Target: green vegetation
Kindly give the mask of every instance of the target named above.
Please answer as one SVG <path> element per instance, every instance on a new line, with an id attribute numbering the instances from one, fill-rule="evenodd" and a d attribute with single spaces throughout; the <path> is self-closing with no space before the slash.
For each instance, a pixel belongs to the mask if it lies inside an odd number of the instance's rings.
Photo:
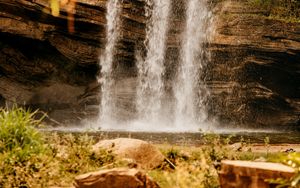
<path id="1" fill-rule="evenodd" d="M 288 165 L 293 166 L 291 167 L 295 168 L 296 172 L 297 172 L 294 178 L 290 181 L 287 183 L 293 187 L 300 186 L 300 153 L 293 153 L 291 154 L 290 154 L 281 161 L 283 161 Z"/>
<path id="2" fill-rule="evenodd" d="M 29 187 L 71 186 L 75 176 L 88 172 L 95 171 L 100 169 L 111 168 L 122 166 L 128 166 L 128 162 L 119 160 L 109 151 L 103 150 L 93 151 L 92 147 L 95 143 L 94 139 L 88 135 L 76 136 L 69 134 L 59 135 L 55 133 L 41 133 L 35 128 L 41 125 L 42 119 L 34 119 L 37 113 L 24 110 L 20 108 L 14 108 L 10 110 L 4 109 L 0 109 L 0 187 L 6 188 L 15 187 L 20 187 L 24 188 Z M 230 138 L 222 139 L 218 135 L 212 134 L 207 134 L 204 139 L 205 145 L 198 147 L 191 147 L 164 145 L 158 145 L 163 154 L 176 166 L 176 170 L 166 164 L 157 169 L 149 171 L 148 174 L 164 188 L 178 187 L 187 188 L 199 187 L 212 188 L 219 187 L 218 176 L 217 172 L 219 169 L 221 160 L 227 159 L 252 160 L 263 157 L 272 161 L 282 161 L 290 165 L 299 171 L 300 163 L 300 158 L 299 154 L 283 154 L 267 152 L 265 153 L 256 153 L 251 151 L 250 144 L 242 139 L 238 147 L 234 149 L 230 146 Z M 291 180 L 271 180 L 284 185 L 295 186 L 299 184 L 300 173 Z M 265 138 L 265 146 L 269 147 L 269 141 Z"/>
<path id="3" fill-rule="evenodd" d="M 191 188 L 195 187 L 200 188 L 214 188 L 219 187 L 218 175 L 217 173 L 220 168 L 220 164 L 221 160 L 251 160 L 262 159 L 271 161 L 282 162 L 279 158 L 283 159 L 288 154 L 274 153 L 267 151 L 264 153 L 256 153 L 252 151 L 249 143 L 242 138 L 238 148 L 233 149 L 233 148 L 229 146 L 231 142 L 230 137 L 226 139 L 221 139 L 220 135 L 212 134 L 207 134 L 204 139 L 206 143 L 200 147 L 187 147 L 164 145 L 159 146 L 161 150 L 170 161 L 176 165 L 176 171 L 165 167 L 148 172 L 163 188 L 171 188 L 175 187 L 186 188 Z M 269 147 L 268 138 L 265 138 L 265 146 Z M 273 181 L 279 184 L 283 183 L 280 181 Z M 285 183 L 291 180 L 285 181 Z"/>
<path id="4" fill-rule="evenodd" d="M 106 151 L 93 152 L 91 148 L 94 142 L 90 137 L 85 136 L 75 137 L 72 135 L 66 135 L 60 136 L 56 134 L 45 135 L 39 132 L 36 127 L 41 125 L 41 119 L 37 120 L 33 117 L 38 113 L 27 111 L 16 107 L 10 110 L 4 109 L 0 109 L 0 188 L 21 187 L 45 187 L 57 185 L 61 186 L 65 185 L 71 185 L 73 180 L 76 175 L 98 169 L 104 165 L 114 162 L 114 156 Z"/>
<path id="5" fill-rule="evenodd" d="M 300 187 L 300 153 L 291 153 L 287 155 L 280 155 L 276 157 L 278 158 L 273 158 L 272 162 L 282 162 L 294 168 L 295 168 L 296 174 L 293 178 L 289 180 L 283 179 L 270 180 L 270 182 L 279 184 L 280 186 L 277 187 Z"/>
<path id="6" fill-rule="evenodd" d="M 272 18 L 276 18 L 291 22 L 299 22 L 300 20 L 300 1 L 296 0 L 248 0 L 252 5 L 258 7 L 256 8 L 261 8 L 265 10 L 266 10 L 267 17 L 268 16 Z"/>
<path id="7" fill-rule="evenodd" d="M 0 125 L 1 129 L 0 134 L 0 153 L 8 152 L 13 154 L 17 161 L 18 162 L 22 162 L 30 158 L 32 154 L 40 153 L 44 150 L 43 143 L 43 139 L 41 135 L 35 128 L 40 125 L 42 119 L 36 120 L 33 118 L 37 112 L 32 113 L 21 108 L 12 107 L 14 108 L 9 111 L 6 109 L 0 109 Z"/>

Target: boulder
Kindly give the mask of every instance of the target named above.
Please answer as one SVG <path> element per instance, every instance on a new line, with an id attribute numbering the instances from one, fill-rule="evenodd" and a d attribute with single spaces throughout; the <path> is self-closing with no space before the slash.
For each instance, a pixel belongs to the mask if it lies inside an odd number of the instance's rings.
<path id="1" fill-rule="evenodd" d="M 144 141 L 136 139 L 124 138 L 117 138 L 119 139 L 109 140 L 103 140 L 98 143 L 94 145 L 93 150 L 97 150 L 101 148 L 104 149 L 111 150 L 114 154 L 120 158 L 130 159 L 137 163 L 141 168 L 146 169 L 152 169 L 157 167 L 161 165 L 165 159 L 165 158 L 159 150 L 154 146 Z"/>
<path id="2" fill-rule="evenodd" d="M 295 175 L 295 171 L 293 168 L 286 166 L 282 164 L 266 162 L 262 162 L 240 161 L 232 161 L 226 160 L 221 162 L 221 171 L 219 172 L 221 188 L 269 188 L 270 184 L 266 180 L 281 178 L 285 179 L 289 179 Z"/>
<path id="3" fill-rule="evenodd" d="M 132 188 L 158 188 L 159 186 L 157 183 L 150 179 L 147 175 L 140 171 L 136 169 L 131 169 L 118 168 L 114 169 L 104 170 L 101 171 L 89 173 L 82 175 L 76 177 L 75 180 L 74 186 L 77 188 Z"/>

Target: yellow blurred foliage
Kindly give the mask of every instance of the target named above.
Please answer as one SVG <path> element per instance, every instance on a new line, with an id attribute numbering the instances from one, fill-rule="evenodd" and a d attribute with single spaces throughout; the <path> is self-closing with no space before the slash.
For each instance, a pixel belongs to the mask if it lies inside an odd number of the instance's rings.
<path id="1" fill-rule="evenodd" d="M 64 8 L 67 11 L 68 15 L 67 20 L 68 18 L 68 29 L 70 33 L 73 33 L 75 31 L 74 26 L 74 16 L 76 8 L 76 0 L 50 0 L 50 2 L 51 14 L 56 17 L 58 17 L 60 14 L 60 8 Z"/>
<path id="2" fill-rule="evenodd" d="M 59 0 L 51 0 L 51 14 L 56 17 L 59 16 L 60 9 Z"/>

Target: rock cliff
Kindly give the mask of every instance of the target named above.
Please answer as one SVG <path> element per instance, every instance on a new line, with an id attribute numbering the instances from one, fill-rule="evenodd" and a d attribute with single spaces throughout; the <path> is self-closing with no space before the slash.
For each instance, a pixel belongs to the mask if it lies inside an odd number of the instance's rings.
<path id="1" fill-rule="evenodd" d="M 17 0 L 0 0 L 0 93 L 1 105 L 15 103 L 41 109 L 45 111 L 55 119 L 64 120 L 84 117 L 88 114 L 94 116 L 97 112 L 97 107 L 95 107 L 99 101 L 98 93 L 99 87 L 96 80 L 99 70 L 98 61 L 98 57 L 105 44 L 106 5 L 106 1 L 82 0 L 77 1 L 76 6 L 74 33 L 68 33 L 68 19 L 66 10 L 62 9 L 59 17 L 53 17 L 50 12 L 50 5 L 48 0 L 38 0 L 34 1 L 28 0 L 21 1 Z M 138 0 L 123 0 L 121 39 L 118 45 L 117 58 L 119 69 L 132 69 L 134 62 L 134 50 L 136 41 L 143 41 L 145 24 L 144 11 L 144 3 Z M 134 71 L 121 71 L 128 72 L 134 74 Z"/>
<path id="2" fill-rule="evenodd" d="M 226 1 L 217 5 L 216 9 L 215 28 L 215 34 L 211 45 L 212 59 L 208 73 L 207 79 L 213 95 L 212 99 L 213 103 L 212 108 L 213 114 L 218 114 L 221 120 L 247 125 L 256 128 L 265 128 L 275 126 L 281 130 L 292 127 L 299 127 L 300 119 L 300 48 L 300 23 L 290 23 L 266 17 L 264 10 L 255 9 L 248 4 L 242 1 Z"/>
<path id="3" fill-rule="evenodd" d="M 53 17 L 50 13 L 49 0 L 0 0 L 0 105 L 16 103 L 44 110 L 53 118 L 59 121 L 78 120 L 88 117 L 92 117 L 97 114 L 99 101 L 97 78 L 99 72 L 98 57 L 105 44 L 106 0 L 77 0 L 76 6 L 74 34 L 68 32 L 68 19 L 66 10 L 62 9 L 59 17 Z M 226 124 L 241 125 L 258 128 L 273 127 L 300 128 L 300 23 L 289 23 L 265 17 L 263 10 L 258 10 L 251 8 L 245 3 L 237 1 L 222 1 L 213 8 L 215 16 L 214 20 L 215 32 L 211 42 L 208 46 L 211 52 L 211 58 L 207 68 L 205 79 L 210 90 L 211 96 L 208 102 L 210 117 L 219 119 L 222 126 Z M 144 1 L 140 0 L 123 0 L 121 37 L 116 54 L 116 69 L 120 78 L 136 76 L 135 63 L 135 52 L 143 43 L 145 35 Z M 171 23 L 172 27 L 169 33 L 167 58 L 169 62 L 177 55 L 178 38 L 181 28 L 181 20 L 179 15 L 184 9 L 180 0 L 175 0 Z"/>

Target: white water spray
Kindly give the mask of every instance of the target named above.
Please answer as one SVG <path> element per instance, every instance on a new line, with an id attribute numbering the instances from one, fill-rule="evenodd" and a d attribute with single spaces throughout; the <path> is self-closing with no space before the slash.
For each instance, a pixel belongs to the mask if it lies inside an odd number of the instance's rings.
<path id="1" fill-rule="evenodd" d="M 187 126 L 191 129 L 195 129 L 195 131 L 200 128 L 199 124 L 205 121 L 207 117 L 206 111 L 204 103 L 207 90 L 204 84 L 200 79 L 204 67 L 206 63 L 206 59 L 207 51 L 203 45 L 207 42 L 210 30 L 210 25 L 211 13 L 208 9 L 206 0 L 191 0 L 187 3 L 186 22 L 185 30 L 182 36 L 181 56 L 177 76 L 174 83 L 174 92 L 176 100 L 175 117 L 175 123 L 176 127 Z"/>
<path id="2" fill-rule="evenodd" d="M 120 7 L 117 0 L 109 0 L 107 4 L 107 42 L 104 54 L 100 57 L 101 73 L 101 79 L 99 79 L 101 86 L 102 93 L 100 122 L 102 130 L 161 131 L 175 132 L 190 131 L 196 131 L 200 128 L 199 124 L 204 122 L 207 116 L 204 103 L 206 99 L 207 90 L 204 84 L 200 79 L 204 67 L 206 63 L 207 51 L 204 45 L 208 42 L 208 38 L 210 31 L 211 14 L 205 0 L 190 0 L 187 2 L 186 19 L 186 23 L 183 34 L 178 67 L 176 77 L 173 82 L 173 87 L 174 95 L 165 93 L 164 72 L 165 74 L 165 60 L 171 8 L 171 0 L 146 0 L 146 17 L 149 18 L 147 23 L 145 44 L 146 50 L 145 58 L 137 54 L 138 81 L 136 99 L 137 117 L 127 122 L 118 123 L 118 117 L 114 116 L 117 110 L 123 110 L 115 108 L 116 96 L 121 97 L 120 93 L 116 94 L 113 92 L 118 92 L 113 76 L 113 69 L 114 53 L 119 34 Z M 163 105 L 168 99 L 171 103 L 175 99 L 175 105 Z"/>
<path id="3" fill-rule="evenodd" d="M 170 7 L 171 5 L 171 0 L 146 0 L 146 17 L 150 18 L 147 24 L 146 33 L 146 38 L 145 43 L 147 52 L 145 60 L 138 60 L 138 70 L 139 82 L 137 94 L 137 108 L 139 115 L 139 119 L 149 122 L 150 120 L 153 123 L 154 120 L 161 120 L 162 104 L 162 99 L 164 92 L 164 84 L 162 79 L 165 69 L 164 64 L 166 48 L 166 44 L 168 28 Z"/>
<path id="4" fill-rule="evenodd" d="M 115 52 L 115 48 L 118 41 L 119 35 L 119 30 L 120 14 L 121 10 L 120 7 L 119 0 L 109 0 L 107 3 L 107 11 L 106 18 L 107 22 L 106 35 L 106 44 L 104 53 L 100 57 L 101 74 L 98 80 L 101 86 L 101 97 L 100 112 L 99 123 L 101 123 L 101 128 L 105 125 L 110 123 L 113 119 L 113 111 L 115 107 L 115 103 L 113 95 L 113 88 L 114 84 L 113 73 L 113 65 Z"/>

